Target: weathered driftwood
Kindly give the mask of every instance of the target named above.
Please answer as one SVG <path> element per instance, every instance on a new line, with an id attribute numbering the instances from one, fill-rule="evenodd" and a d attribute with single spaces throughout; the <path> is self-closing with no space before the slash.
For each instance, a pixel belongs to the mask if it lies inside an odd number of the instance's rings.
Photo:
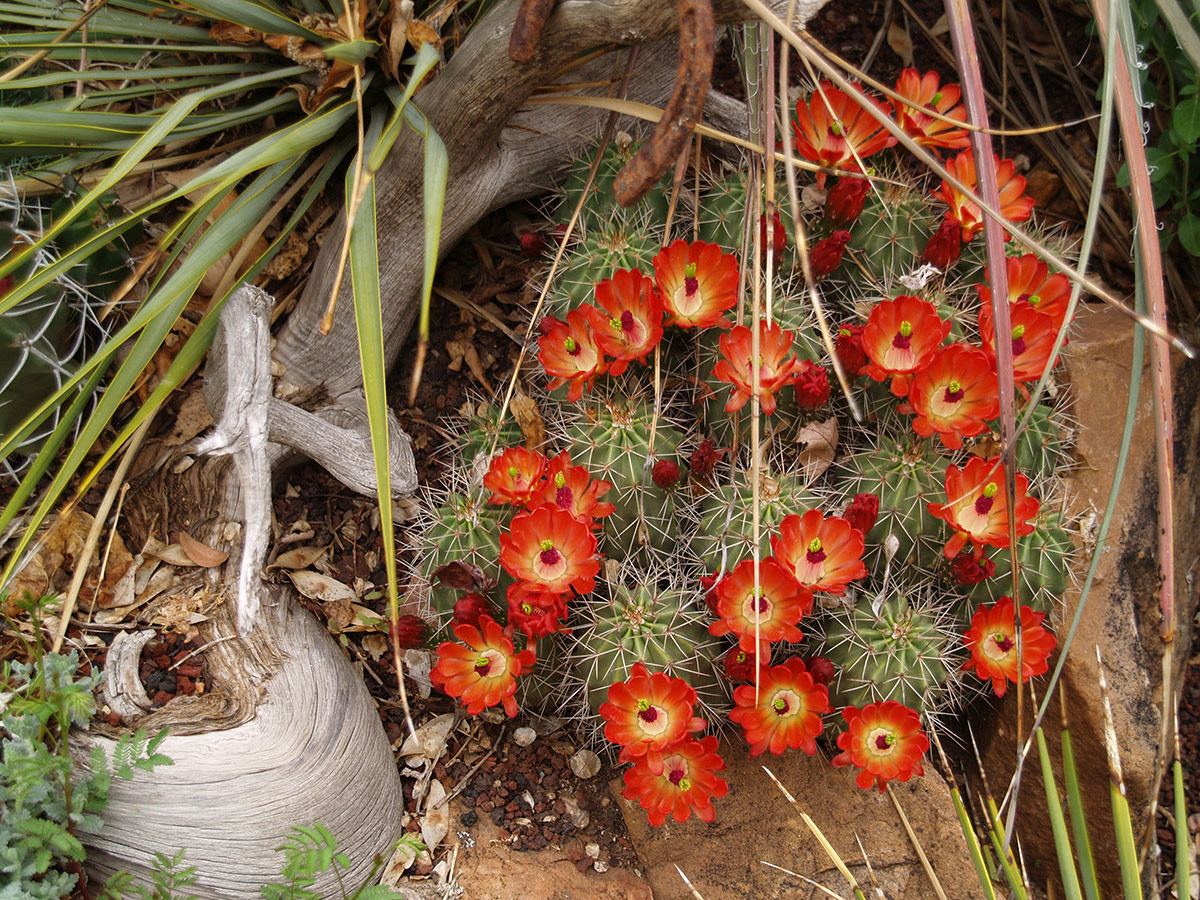
<path id="1" fill-rule="evenodd" d="M 345 883 L 355 884 L 398 834 L 403 807 L 398 778 L 378 716 L 359 675 L 323 627 L 295 603 L 290 591 L 260 582 L 270 469 L 298 449 L 332 467 L 345 482 L 373 492 L 375 478 L 363 440 L 361 382 L 348 282 L 342 284 L 334 331 L 324 338 L 317 327 L 333 284 L 333 260 L 344 226 L 340 223 L 327 235 L 310 284 L 278 336 L 272 360 L 278 377 L 272 392 L 261 374 L 247 388 L 253 401 L 225 399 L 232 386 L 216 365 L 206 395 L 220 424 L 203 446 L 231 451 L 235 460 L 208 457 L 189 467 L 164 464 L 127 500 L 125 514 L 131 545 L 183 529 L 203 542 L 234 551 L 223 569 L 193 574 L 188 592 L 210 602 L 209 619 L 201 626 L 209 684 L 203 697 L 182 697 L 132 724 L 154 730 L 168 724 L 173 732 L 161 748 L 176 764 L 114 783 L 103 833 L 89 837 L 89 869 L 99 878 L 120 867 L 145 880 L 154 854 L 184 847 L 201 880 L 191 891 L 204 898 L 258 897 L 258 886 L 278 873 L 277 848 L 292 827 L 321 820 L 356 864 Z M 655 40 L 675 29 L 675 6 L 656 0 L 565 0 L 547 24 L 531 65 L 518 68 L 507 56 L 508 36 L 518 3 L 504 0 L 480 23 L 417 101 L 449 148 L 451 167 L 441 247 L 446 250 L 487 212 L 549 188 L 576 151 L 595 137 L 605 114 L 580 107 L 522 106 L 533 90 L 559 77 L 573 60 L 594 48 Z M 395 362 L 415 315 L 423 265 L 420 143 L 406 134 L 389 158 L 377 184 L 385 344 L 388 364 Z M 629 96 L 661 106 L 674 78 L 676 49 L 669 42 L 641 55 Z M 745 127 L 738 103 L 710 94 L 705 114 L 727 130 Z M 580 81 L 611 78 L 625 57 L 610 54 L 571 75 Z M 716 11 L 721 22 L 746 18 L 744 7 L 722 0 Z M 254 445 L 260 449 L 265 417 L 265 459 L 237 429 L 253 416 Z M 94 732 L 78 739 L 81 761 L 103 737 Z M 412 459 L 405 440 L 396 438 L 398 472 Z M 359 463 L 346 466 L 351 444 L 360 448 Z M 328 880 L 317 888 L 337 897 L 337 887 Z M 331 432 L 311 417 L 350 429 Z"/>

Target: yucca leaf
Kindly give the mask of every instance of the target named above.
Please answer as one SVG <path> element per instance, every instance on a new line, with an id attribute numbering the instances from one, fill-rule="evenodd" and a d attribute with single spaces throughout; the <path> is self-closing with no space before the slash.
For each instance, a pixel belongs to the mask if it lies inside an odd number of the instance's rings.
<path id="1" fill-rule="evenodd" d="M 1062 802 L 1058 794 L 1048 748 L 1043 729 L 1039 727 L 1036 731 L 1037 742 L 1048 812 L 1050 819 L 1059 868 L 1067 900 L 1084 900 L 1071 851 L 1071 843 L 1062 809 Z"/>
<path id="2" fill-rule="evenodd" d="M 425 138 L 423 182 L 424 218 L 424 266 L 419 323 L 419 334 L 422 340 L 429 340 L 429 315 L 434 275 L 436 271 L 449 165 L 448 154 L 444 143 L 431 126 L 427 118 L 411 101 L 403 109 L 409 125 Z"/>
<path id="3" fill-rule="evenodd" d="M 290 18 L 276 5 L 265 0 L 189 0 L 188 5 L 217 21 L 228 21 L 269 34 L 281 34 L 302 37 L 317 43 L 325 43 L 319 35 Z"/>
<path id="4" fill-rule="evenodd" d="M 1064 727 L 1061 737 L 1064 779 L 1072 828 L 1074 836 L 1077 856 L 1079 861 L 1082 885 L 1087 900 L 1100 900 L 1100 896 L 1094 856 L 1092 851 L 1089 831 L 1081 794 L 1070 732 Z"/>
<path id="5" fill-rule="evenodd" d="M 326 57 L 333 60 L 337 60 L 350 65 L 359 65 L 372 57 L 381 49 L 381 45 L 375 41 L 363 39 L 334 44 L 326 47 L 322 50 Z"/>
<path id="6" fill-rule="evenodd" d="M 965 840 L 981 886 L 985 894 L 985 900 L 996 900 L 995 891 L 979 840 L 963 801 L 958 787 L 955 785 L 951 787 L 951 796 L 963 835 Z"/>
<path id="7" fill-rule="evenodd" d="M 1176 895 L 1178 900 L 1191 900 L 1190 889 L 1190 839 L 1183 768 L 1177 754 L 1173 767 L 1174 810 L 1175 855 Z M 1176 737 L 1178 748 L 1178 735 Z"/>

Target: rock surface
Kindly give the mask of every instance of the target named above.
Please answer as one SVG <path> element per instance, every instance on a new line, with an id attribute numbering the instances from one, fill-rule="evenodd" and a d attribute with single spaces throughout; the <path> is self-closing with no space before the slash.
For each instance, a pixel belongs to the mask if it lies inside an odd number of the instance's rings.
<path id="1" fill-rule="evenodd" d="M 455 877 L 465 900 L 658 900 L 645 880 L 629 869 L 611 868 L 601 874 L 590 868 L 581 872 L 564 850 L 515 851 L 501 839 L 500 830 L 484 817 L 472 830 L 470 839 L 460 841 Z"/>
<path id="2" fill-rule="evenodd" d="M 1140 837 L 1148 818 L 1162 748 L 1169 754 L 1171 741 L 1162 742 L 1161 712 L 1163 655 L 1160 627 L 1154 430 L 1148 347 L 1131 450 L 1105 550 L 1062 676 L 1068 713 L 1102 883 L 1119 883 L 1109 800 L 1109 777 L 1104 748 L 1103 712 L 1098 684 L 1095 646 L 1103 653 L 1136 837 Z M 1077 562 L 1080 583 L 1086 573 L 1094 539 L 1108 496 L 1117 460 L 1130 380 L 1133 326 L 1124 316 L 1108 307 L 1085 310 L 1078 316 L 1066 357 L 1072 413 L 1079 426 L 1076 449 L 1078 464 L 1067 483 L 1066 515 L 1080 519 L 1087 543 Z M 1196 463 L 1200 449 L 1200 364 L 1181 365 L 1177 356 L 1174 374 L 1175 437 L 1175 570 L 1177 574 L 1174 642 L 1169 651 L 1172 676 L 1177 688 L 1187 657 L 1197 599 L 1186 579 L 1200 552 L 1200 534 L 1195 517 Z M 1018 830 L 1033 883 L 1044 885 L 1058 875 L 1036 748 L 1021 778 Z M 994 793 L 1002 793 L 1015 767 L 1016 691 L 1010 691 L 998 709 L 982 711 L 990 725 L 976 728 Z M 1058 760 L 1061 730 L 1059 704 L 1055 702 L 1045 723 L 1052 756 Z M 1079 584 L 1068 592 L 1057 630 L 1061 643 L 1079 602 Z M 1028 734 L 1030 715 L 1027 693 L 1022 736 Z"/>
<path id="3" fill-rule="evenodd" d="M 936 895 L 889 796 L 861 790 L 855 786 L 852 772 L 833 768 L 827 760 L 794 751 L 750 759 L 745 742 L 724 742 L 720 751 L 729 768 L 721 774 L 730 784 L 730 794 L 716 802 L 717 818 L 711 826 L 695 819 L 652 828 L 637 801 L 618 800 L 656 900 L 691 900 L 694 896 L 676 870 L 678 865 L 704 900 L 745 900 L 749 898 L 804 900 L 828 896 L 796 875 L 804 875 L 843 898 L 852 892 L 793 807 L 762 769 L 765 764 L 793 795 L 869 892 L 871 882 L 855 838 L 861 839 L 876 877 L 890 900 L 927 900 Z M 948 897 L 965 900 L 983 897 L 944 781 L 929 766 L 926 776 L 892 787 Z M 620 799 L 621 781 L 611 784 L 613 795 Z"/>

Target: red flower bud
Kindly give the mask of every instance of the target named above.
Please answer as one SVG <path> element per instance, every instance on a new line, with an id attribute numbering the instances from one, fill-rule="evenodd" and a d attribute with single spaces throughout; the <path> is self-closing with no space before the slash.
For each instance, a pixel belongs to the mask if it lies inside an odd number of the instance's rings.
<path id="1" fill-rule="evenodd" d="M 723 662 L 725 674 L 732 682 L 754 682 L 756 654 L 744 652 L 738 646 L 734 646 L 724 657 Z"/>
<path id="2" fill-rule="evenodd" d="M 771 236 L 768 240 L 766 215 L 760 217 L 760 238 L 764 249 L 768 247 L 772 250 L 776 263 L 780 260 L 787 245 L 786 231 L 778 211 L 774 211 L 772 215 L 773 226 Z"/>
<path id="3" fill-rule="evenodd" d="M 692 453 L 689 466 L 692 479 L 698 483 L 706 483 L 711 476 L 717 463 L 726 450 L 716 450 L 711 440 L 704 440 Z"/>
<path id="4" fill-rule="evenodd" d="M 678 465 L 670 460 L 657 460 L 652 469 L 652 479 L 657 486 L 665 490 L 671 489 L 678 483 L 681 473 Z"/>
<path id="5" fill-rule="evenodd" d="M 828 658 L 819 656 L 806 658 L 804 662 L 807 670 L 817 684 L 830 684 L 836 674 L 833 664 Z"/>
<path id="6" fill-rule="evenodd" d="M 942 221 L 938 230 L 930 239 L 922 255 L 922 262 L 930 264 L 943 271 L 956 262 L 960 256 L 962 245 L 962 228 L 959 221 L 948 216 Z"/>
<path id="7" fill-rule="evenodd" d="M 831 394 L 831 388 L 827 371 L 823 366 L 808 363 L 806 367 L 798 374 L 794 383 L 797 402 L 801 409 L 814 410 L 822 408 L 829 401 Z"/>
<path id="8" fill-rule="evenodd" d="M 415 615 L 406 615 L 399 618 L 391 627 L 391 635 L 401 649 L 414 649 L 422 646 L 429 634 L 430 628 L 424 620 Z"/>
<path id="9" fill-rule="evenodd" d="M 834 225 L 850 225 L 858 219 L 862 212 L 866 197 L 870 189 L 870 179 L 841 177 L 827 195 L 826 215 Z"/>
<path id="10" fill-rule="evenodd" d="M 870 493 L 857 493 L 843 514 L 844 519 L 865 536 L 871 529 L 877 520 L 880 504 L 878 495 Z"/>
<path id="11" fill-rule="evenodd" d="M 957 583 L 964 586 L 972 586 L 992 576 L 995 571 L 995 563 L 987 557 L 980 557 L 977 561 L 971 553 L 963 553 L 953 559 L 950 566 L 952 576 Z"/>
<path id="12" fill-rule="evenodd" d="M 851 379 L 859 375 L 870 360 L 864 349 L 862 341 L 862 334 L 865 326 L 861 324 L 843 324 L 835 335 L 835 352 L 844 373 Z"/>
<path id="13" fill-rule="evenodd" d="M 718 580 L 717 573 L 711 574 L 707 574 L 700 577 L 700 583 L 705 592 L 704 599 L 707 606 L 711 613 L 718 618 L 720 618 L 720 614 L 717 606 L 718 598 L 714 589 Z"/>
<path id="14" fill-rule="evenodd" d="M 826 276 L 840 265 L 846 245 L 851 236 L 849 231 L 839 230 L 818 242 L 810 252 L 810 261 L 814 279 L 820 279 Z"/>
<path id="15" fill-rule="evenodd" d="M 522 253 L 529 259 L 536 259 L 542 256 L 546 248 L 546 239 L 540 232 L 528 232 L 520 236 L 520 245 Z"/>
<path id="16" fill-rule="evenodd" d="M 491 603 L 483 594 L 472 592 L 461 596 L 455 604 L 453 610 L 453 621 L 457 624 L 468 625 L 479 628 L 479 616 L 484 615 L 495 616 Z"/>
<path id="17" fill-rule="evenodd" d="M 538 331 L 541 336 L 547 336 L 553 333 L 556 326 L 563 326 L 565 329 L 565 324 L 553 316 L 545 316 L 540 321 L 538 325 Z"/>

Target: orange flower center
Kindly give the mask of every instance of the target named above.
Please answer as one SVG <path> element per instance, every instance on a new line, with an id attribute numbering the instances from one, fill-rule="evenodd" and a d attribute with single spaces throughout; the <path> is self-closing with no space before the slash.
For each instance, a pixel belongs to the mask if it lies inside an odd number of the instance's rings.
<path id="1" fill-rule="evenodd" d="M 654 705 L 646 697 L 638 700 L 637 709 L 637 717 L 642 730 L 646 735 L 654 736 L 663 732 L 668 727 L 668 716 L 664 710 Z"/>
<path id="2" fill-rule="evenodd" d="M 742 612 L 743 616 L 747 621 L 754 622 L 761 622 L 770 618 L 769 613 L 772 605 L 762 593 L 761 588 L 759 593 L 756 598 L 754 595 L 748 596 L 744 603 Z"/>

